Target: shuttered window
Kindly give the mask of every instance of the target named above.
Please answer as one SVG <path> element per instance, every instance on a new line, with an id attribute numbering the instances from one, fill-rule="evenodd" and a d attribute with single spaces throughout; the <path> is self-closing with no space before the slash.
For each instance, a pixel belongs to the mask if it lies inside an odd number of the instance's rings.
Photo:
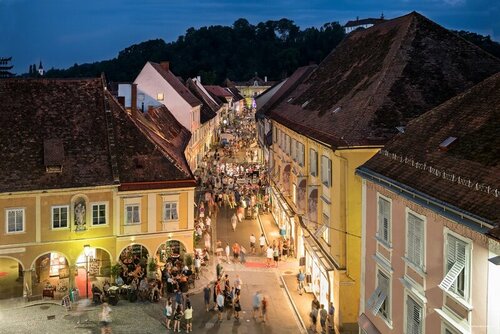
<path id="1" fill-rule="evenodd" d="M 318 176 L 318 154 L 316 150 L 310 149 L 309 159 L 310 167 L 309 165 L 310 170 L 310 174 L 315 177 Z"/>
<path id="2" fill-rule="evenodd" d="M 413 264 L 419 268 L 423 269 L 424 265 L 424 221 L 420 218 L 413 214 L 408 211 L 407 218 L 407 235 L 406 254 L 408 260 Z"/>
<path id="3" fill-rule="evenodd" d="M 423 310 L 421 305 L 419 304 L 408 295 L 406 306 L 406 316 L 407 320 L 406 327 L 406 334 L 422 334 Z"/>
<path id="4" fill-rule="evenodd" d="M 332 161 L 327 157 L 322 155 L 321 160 L 321 168 L 322 182 L 325 186 L 330 187 L 331 187 L 332 183 Z"/>
<path id="5" fill-rule="evenodd" d="M 390 309 L 389 311 L 390 290 L 389 286 L 390 282 L 388 277 L 384 273 L 379 270 L 377 273 L 377 288 L 369 298 L 367 306 L 371 311 L 375 315 L 379 315 L 390 322 Z"/>
<path id="6" fill-rule="evenodd" d="M 7 229 L 7 233 L 24 232 L 24 209 L 7 209 L 6 212 Z"/>
<path id="7" fill-rule="evenodd" d="M 468 291 L 469 267 L 468 263 L 470 258 L 470 248 L 468 244 L 462 240 L 459 239 L 450 234 L 446 235 L 446 274 L 439 286 L 441 288 L 446 291 L 450 291 L 465 298 L 468 298 Z"/>
<path id="8" fill-rule="evenodd" d="M 391 223 L 390 219 L 391 209 L 391 202 L 384 198 L 380 197 L 378 199 L 378 238 L 382 240 L 389 245 L 391 241 L 390 238 L 390 233 Z"/>

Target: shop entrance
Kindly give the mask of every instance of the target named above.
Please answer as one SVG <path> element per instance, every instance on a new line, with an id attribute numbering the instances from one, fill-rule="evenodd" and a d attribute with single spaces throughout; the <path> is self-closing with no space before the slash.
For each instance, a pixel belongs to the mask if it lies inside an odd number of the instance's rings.
<path id="1" fill-rule="evenodd" d="M 69 278 L 70 274 L 68 261 L 66 256 L 59 252 L 50 252 L 39 256 L 35 261 L 32 281 L 33 283 L 33 295 L 42 295 L 42 297 L 61 298 L 64 294 L 68 293 L 69 285 Z"/>
<path id="2" fill-rule="evenodd" d="M 184 262 L 184 256 L 186 252 L 186 248 L 183 243 L 177 240 L 169 240 L 159 246 L 156 253 L 156 256 L 160 265 L 163 266 L 165 263 L 170 262 L 174 264 L 178 261 Z"/>
<path id="3" fill-rule="evenodd" d="M 127 284 L 134 278 L 141 278 L 147 275 L 147 264 L 149 256 L 149 252 L 146 247 L 140 244 L 131 244 L 124 248 L 120 254 L 118 262 L 122 267 L 122 277 Z"/>
<path id="4" fill-rule="evenodd" d="M 18 298 L 23 296 L 23 268 L 20 262 L 15 259 L 6 257 L 0 257 L 0 299 Z"/>
<path id="5" fill-rule="evenodd" d="M 94 248 L 90 247 L 86 257 L 85 251 L 82 251 L 77 260 L 76 266 L 77 270 L 75 284 L 80 297 L 86 297 L 86 284 L 88 284 L 89 296 L 91 289 L 93 283 L 102 290 L 103 284 L 107 279 L 110 283 L 111 273 L 111 256 L 107 251 L 101 248 Z M 88 281 L 87 278 L 87 269 L 88 271 Z"/>

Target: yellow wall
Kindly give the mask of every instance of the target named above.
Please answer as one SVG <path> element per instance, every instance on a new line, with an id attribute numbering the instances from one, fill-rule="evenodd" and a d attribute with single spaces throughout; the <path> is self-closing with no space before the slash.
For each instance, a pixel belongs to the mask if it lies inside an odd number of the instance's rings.
<path id="1" fill-rule="evenodd" d="M 361 234 L 362 188 L 361 179 L 354 174 L 356 169 L 378 152 L 379 148 L 359 148 L 341 149 L 334 151 L 330 148 L 316 141 L 300 135 L 273 121 L 274 126 L 305 145 L 305 158 L 304 167 L 301 168 L 279 148 L 277 144 L 273 144 L 274 158 L 282 173 L 285 164 L 290 163 L 299 169 L 302 175 L 307 176 L 308 184 L 319 184 L 318 214 L 317 221 L 321 222 L 324 202 L 321 198 L 321 194 L 330 198 L 330 209 L 324 208 L 329 212 L 330 222 L 330 252 L 339 267 L 335 272 L 334 277 L 335 281 L 332 287 L 337 304 L 336 309 L 340 312 L 342 324 L 356 323 L 359 309 L 361 254 Z M 329 194 L 322 194 L 323 188 L 321 184 L 321 155 L 329 157 L 332 161 L 332 186 Z M 310 147 L 318 152 L 318 177 L 314 178 L 310 175 L 309 166 L 309 159 Z M 292 182 L 297 179 L 292 175 Z M 303 217 L 307 221 L 307 214 Z M 284 159 L 275 159 L 280 156 Z"/>
<path id="2" fill-rule="evenodd" d="M 13 258 L 19 260 L 25 270 L 29 269 L 38 257 L 49 252 L 59 252 L 66 257 L 70 265 L 74 265 L 77 259 L 83 252 L 83 246 L 87 244 L 94 248 L 102 248 L 108 252 L 113 262 L 117 260 L 120 251 L 125 247 L 134 243 L 141 243 L 150 251 L 150 255 L 155 254 L 158 246 L 170 239 L 179 240 L 184 244 L 188 252 L 193 252 L 193 215 L 194 188 L 170 189 L 161 189 L 149 191 L 118 192 L 116 187 L 100 187 L 11 194 L 0 194 L 0 257 Z M 87 206 L 86 217 L 86 231 L 75 231 L 72 214 L 69 214 L 70 228 L 59 230 L 52 230 L 52 206 L 67 205 L 72 213 L 71 204 L 73 199 L 80 196 L 85 198 Z M 137 198 L 141 205 L 141 224 L 137 234 L 124 235 L 124 203 L 130 197 Z M 173 196 L 178 199 L 179 223 L 171 230 L 163 231 L 161 225 L 163 196 Z M 7 208 L 25 208 L 25 233 L 6 234 L 6 212 Z M 103 226 L 92 226 L 92 211 L 91 203 L 105 202 L 107 206 L 107 224 Z M 116 202 L 119 210 L 115 209 Z"/>

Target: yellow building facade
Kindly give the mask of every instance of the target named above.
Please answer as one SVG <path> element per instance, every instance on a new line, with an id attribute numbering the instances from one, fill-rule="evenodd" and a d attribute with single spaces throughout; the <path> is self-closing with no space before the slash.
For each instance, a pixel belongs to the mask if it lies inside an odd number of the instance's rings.
<path id="1" fill-rule="evenodd" d="M 381 148 L 375 147 L 369 148 L 365 147 L 334 150 L 325 144 L 296 132 L 273 120 L 272 170 L 271 175 L 272 183 L 271 196 L 273 204 L 273 215 L 282 232 L 294 242 L 297 258 L 303 258 L 302 262 L 309 282 L 308 287 L 326 307 L 332 301 L 336 310 L 335 325 L 345 329 L 354 328 L 357 321 L 359 306 L 361 247 L 361 198 L 362 186 L 360 178 L 355 175 L 355 169 L 373 156 Z"/>

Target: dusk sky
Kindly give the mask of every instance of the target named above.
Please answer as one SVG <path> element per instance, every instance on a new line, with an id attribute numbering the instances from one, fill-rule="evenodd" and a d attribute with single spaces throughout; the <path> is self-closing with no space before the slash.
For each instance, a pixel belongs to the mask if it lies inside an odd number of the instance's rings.
<path id="1" fill-rule="evenodd" d="M 500 40 L 500 0 L 331 0 L 255 0 L 251 1 L 229 0 L 91 0 L 70 1 L 66 0 L 0 0 L 0 56 L 12 56 L 15 74 L 28 72 L 29 64 L 43 62 L 46 71 L 52 67 L 65 68 L 72 65 L 114 58 L 119 51 L 133 44 L 152 39 L 161 38 L 168 42 L 175 40 L 189 28 L 213 25 L 231 25 L 237 18 L 246 18 L 252 25 L 265 20 L 291 19 L 302 29 L 312 26 L 318 27 L 327 22 L 337 21 L 343 24 L 350 19 L 370 17 L 379 17 L 382 11 L 386 18 L 393 18 L 415 10 L 447 28 L 467 30 L 490 36 L 495 40 Z"/>

